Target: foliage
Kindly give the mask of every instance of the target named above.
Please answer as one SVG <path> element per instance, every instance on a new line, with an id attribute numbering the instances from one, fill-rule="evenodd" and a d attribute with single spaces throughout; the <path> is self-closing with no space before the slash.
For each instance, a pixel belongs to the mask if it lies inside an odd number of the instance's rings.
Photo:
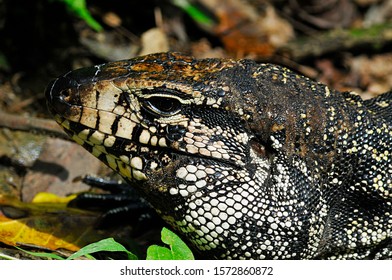
<path id="1" fill-rule="evenodd" d="M 204 24 L 210 26 L 213 24 L 213 20 L 200 9 L 196 6 L 186 0 L 171 0 L 172 4 L 180 8 L 192 18 L 192 19 L 200 24 Z"/>
<path id="2" fill-rule="evenodd" d="M 117 242 L 112 238 L 108 238 L 88 245 L 82 248 L 67 258 L 67 260 L 70 260 L 75 259 L 82 256 L 88 256 L 93 253 L 104 251 L 115 252 L 125 252 L 127 255 L 129 260 L 136 260 L 137 256 L 129 251 L 121 244 Z"/>
<path id="3" fill-rule="evenodd" d="M 162 242 L 170 246 L 170 250 L 169 248 L 157 245 L 151 245 L 147 250 L 147 260 L 193 260 L 194 256 L 189 248 L 176 234 L 165 228 L 163 228 L 161 234 Z M 96 259 L 90 254 L 100 252 L 125 252 L 129 260 L 136 260 L 138 259 L 136 255 L 129 251 L 121 244 L 116 241 L 112 238 L 107 238 L 85 246 L 67 258 L 61 257 L 53 253 L 40 253 L 27 251 L 20 248 L 17 248 L 36 257 L 61 260 L 70 260 L 82 257 L 83 256 L 92 259 Z"/>
<path id="4" fill-rule="evenodd" d="M 188 246 L 175 234 L 169 230 L 163 227 L 161 234 L 161 239 L 163 243 L 169 245 L 170 249 L 169 248 L 156 245 L 152 245 L 148 248 L 147 253 L 147 260 L 193 260 L 194 256 Z"/>
<path id="5" fill-rule="evenodd" d="M 94 19 L 88 10 L 86 6 L 86 1 L 84 0 L 55 0 L 57 1 L 64 2 L 70 11 L 82 18 L 91 28 L 98 32 L 102 30 L 103 29 L 101 25 Z"/>

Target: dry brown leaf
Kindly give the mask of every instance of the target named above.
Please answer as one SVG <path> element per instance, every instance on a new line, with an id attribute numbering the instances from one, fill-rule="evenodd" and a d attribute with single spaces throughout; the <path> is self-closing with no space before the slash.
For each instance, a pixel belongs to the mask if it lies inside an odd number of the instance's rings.
<path id="1" fill-rule="evenodd" d="M 219 24 L 215 28 L 214 32 L 219 36 L 228 51 L 238 56 L 242 56 L 250 54 L 263 57 L 268 56 L 274 53 L 276 48 L 283 45 L 289 40 L 293 38 L 294 34 L 292 27 L 287 21 L 278 16 L 272 6 L 266 4 L 263 12 L 256 11 L 254 7 L 241 1 L 227 1 L 216 0 L 212 1 L 202 1 L 202 3 L 212 11 L 216 15 L 219 20 Z"/>

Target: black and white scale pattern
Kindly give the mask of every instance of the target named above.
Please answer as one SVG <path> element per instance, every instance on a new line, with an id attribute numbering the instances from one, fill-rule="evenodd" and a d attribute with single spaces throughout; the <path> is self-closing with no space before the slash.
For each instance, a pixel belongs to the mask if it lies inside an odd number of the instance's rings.
<path id="1" fill-rule="evenodd" d="M 340 93 L 276 65 L 256 63 L 250 60 L 196 59 L 173 53 L 163 53 L 71 71 L 49 84 L 46 94 L 50 110 L 56 120 L 72 138 L 135 186 L 166 221 L 206 258 L 251 259 L 337 259 L 392 258 L 392 162 L 391 158 L 392 126 L 392 93 L 387 93 L 371 100 L 364 101 L 354 93 Z"/>

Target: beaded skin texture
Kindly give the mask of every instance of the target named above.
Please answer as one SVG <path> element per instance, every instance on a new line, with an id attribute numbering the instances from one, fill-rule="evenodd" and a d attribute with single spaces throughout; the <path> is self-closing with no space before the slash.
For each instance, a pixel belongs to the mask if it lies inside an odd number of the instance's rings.
<path id="1" fill-rule="evenodd" d="M 280 66 L 271 64 L 258 64 L 251 60 L 207 59 L 199 60 L 176 53 L 160 53 L 118 62 L 112 62 L 69 72 L 51 82 L 46 91 L 49 108 L 55 119 L 74 140 L 118 173 L 147 200 L 162 218 L 205 258 L 249 259 L 392 259 L 392 125 L 392 93 L 386 93 L 376 98 L 364 101 L 356 93 L 336 91 Z"/>

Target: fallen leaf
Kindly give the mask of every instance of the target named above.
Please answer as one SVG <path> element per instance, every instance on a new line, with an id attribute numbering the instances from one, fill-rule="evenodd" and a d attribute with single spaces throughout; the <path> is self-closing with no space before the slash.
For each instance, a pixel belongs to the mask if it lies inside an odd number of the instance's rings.
<path id="1" fill-rule="evenodd" d="M 25 203 L 13 198 L 4 196 L 0 196 L 0 241 L 11 246 L 28 245 L 51 250 L 66 249 L 70 251 L 76 251 L 85 245 L 103 238 L 104 236 L 93 227 L 100 215 L 99 213 L 76 209 L 66 207 L 66 203 Z"/>

